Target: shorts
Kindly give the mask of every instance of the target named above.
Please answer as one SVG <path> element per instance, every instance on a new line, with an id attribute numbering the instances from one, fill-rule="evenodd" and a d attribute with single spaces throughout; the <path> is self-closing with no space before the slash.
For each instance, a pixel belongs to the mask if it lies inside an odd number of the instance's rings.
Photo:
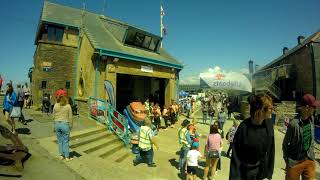
<path id="1" fill-rule="evenodd" d="M 190 174 L 196 175 L 198 170 L 198 167 L 196 166 L 187 166 L 187 173 Z"/>

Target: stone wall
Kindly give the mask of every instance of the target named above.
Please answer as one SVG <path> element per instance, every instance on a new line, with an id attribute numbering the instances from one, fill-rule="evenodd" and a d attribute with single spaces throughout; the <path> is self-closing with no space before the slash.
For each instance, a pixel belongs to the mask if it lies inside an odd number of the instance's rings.
<path id="1" fill-rule="evenodd" d="M 66 88 L 66 82 L 70 83 L 70 87 L 68 91 L 69 96 L 73 96 L 74 93 L 75 71 L 76 47 L 72 46 L 67 46 L 55 43 L 43 42 L 39 42 L 34 57 L 34 66 L 33 77 L 31 87 L 33 98 L 34 104 L 36 107 L 40 107 L 42 103 L 42 98 L 44 93 L 48 93 L 53 95 L 56 90 L 60 88 Z M 44 80 L 46 83 L 46 88 L 42 89 L 42 83 Z M 43 66 L 50 65 L 50 67 L 46 71 Z"/>
<path id="2" fill-rule="evenodd" d="M 280 126 L 283 126 L 283 122 L 285 117 L 287 117 L 291 120 L 292 119 L 296 116 L 296 102 L 294 101 L 283 101 L 280 103 L 275 103 L 275 107 L 276 119 L 276 124 Z"/>

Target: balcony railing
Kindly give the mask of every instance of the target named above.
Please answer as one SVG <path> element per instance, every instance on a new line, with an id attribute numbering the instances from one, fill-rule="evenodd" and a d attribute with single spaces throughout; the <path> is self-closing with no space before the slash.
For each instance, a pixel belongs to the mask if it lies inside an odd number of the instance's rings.
<path id="1" fill-rule="evenodd" d="M 264 77 L 269 75 L 270 74 L 273 82 L 279 79 L 288 78 L 292 76 L 294 72 L 294 68 L 292 64 L 282 64 L 282 65 L 271 68 L 266 69 L 258 71 L 253 75 L 253 79 Z"/>

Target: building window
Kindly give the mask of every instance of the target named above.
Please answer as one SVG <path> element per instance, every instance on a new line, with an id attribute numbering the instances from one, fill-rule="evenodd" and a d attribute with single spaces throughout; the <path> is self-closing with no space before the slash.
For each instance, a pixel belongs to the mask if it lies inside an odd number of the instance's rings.
<path id="1" fill-rule="evenodd" d="M 47 81 L 42 81 L 41 83 L 41 87 L 42 89 L 46 89 L 47 85 Z"/>
<path id="2" fill-rule="evenodd" d="M 47 26 L 48 39 L 49 41 L 62 42 L 63 39 L 64 29 L 60 27 L 52 26 Z"/>
<path id="3" fill-rule="evenodd" d="M 151 34 L 144 33 L 138 30 L 133 28 L 129 28 L 127 31 L 127 33 L 124 42 L 125 44 L 149 50 L 156 52 L 158 51 L 158 45 L 160 41 L 160 38 L 155 36 L 149 35 Z"/>
<path id="4" fill-rule="evenodd" d="M 70 89 L 70 81 L 67 81 L 65 87 L 67 88 L 65 89 Z"/>

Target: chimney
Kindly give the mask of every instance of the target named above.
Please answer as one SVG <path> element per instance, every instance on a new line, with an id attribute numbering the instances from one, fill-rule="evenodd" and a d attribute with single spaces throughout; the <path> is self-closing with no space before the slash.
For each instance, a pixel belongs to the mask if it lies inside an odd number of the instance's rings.
<path id="1" fill-rule="evenodd" d="M 300 35 L 300 37 L 299 35 L 297 39 L 298 41 L 298 45 L 301 45 L 305 38 L 306 37 Z"/>
<path id="2" fill-rule="evenodd" d="M 254 71 L 253 66 L 253 61 L 251 60 L 248 62 L 249 66 L 249 73 L 252 74 L 253 74 Z"/>
<path id="3" fill-rule="evenodd" d="M 289 47 L 284 47 L 283 50 L 283 55 L 287 53 L 289 49 L 287 48 Z"/>

